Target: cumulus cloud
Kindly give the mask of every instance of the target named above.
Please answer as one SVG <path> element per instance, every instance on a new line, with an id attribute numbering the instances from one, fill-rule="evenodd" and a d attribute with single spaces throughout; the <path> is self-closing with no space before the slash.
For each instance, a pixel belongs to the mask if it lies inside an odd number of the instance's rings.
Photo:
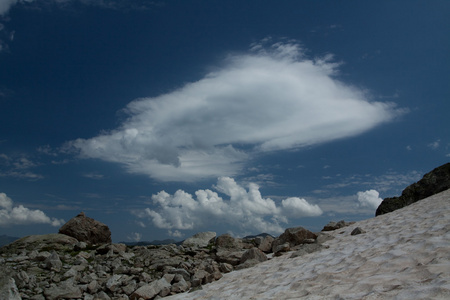
<path id="1" fill-rule="evenodd" d="M 131 240 L 136 241 L 134 242 L 139 242 L 141 240 L 142 236 L 142 234 L 141 233 L 133 232 L 129 237 L 128 235 L 128 239 Z"/>
<path id="2" fill-rule="evenodd" d="M 27 208 L 22 205 L 14 206 L 12 199 L 8 197 L 5 193 L 0 193 L 0 226 L 18 225 L 41 224 L 50 224 L 51 226 L 58 227 L 65 223 L 65 221 L 61 219 L 51 218 L 46 215 L 43 211 L 39 210 L 32 210 Z"/>
<path id="3" fill-rule="evenodd" d="M 364 207 L 376 208 L 380 205 L 383 200 L 379 196 L 379 192 L 375 190 L 371 189 L 363 192 L 358 192 L 357 194 L 358 200 L 361 206 Z"/>
<path id="4" fill-rule="evenodd" d="M 195 196 L 179 189 L 172 195 L 162 191 L 152 196 L 153 203 L 157 206 L 153 209 L 147 208 L 143 211 L 134 212 L 139 218 L 149 218 L 155 226 L 159 228 L 168 229 L 171 236 L 181 236 L 180 230 L 189 230 L 207 226 L 211 227 L 219 223 L 237 228 L 242 231 L 280 233 L 284 231 L 279 223 L 287 223 L 289 218 L 295 218 L 321 215 L 322 211 L 318 205 L 314 205 L 301 198 L 293 197 L 285 199 L 278 206 L 273 199 L 262 197 L 257 184 L 249 183 L 248 190 L 238 184 L 231 177 L 220 177 L 214 187 L 217 192 L 208 189 L 195 191 Z M 218 192 L 226 195 L 228 199 L 220 197 Z"/>
<path id="5" fill-rule="evenodd" d="M 193 181 L 205 178 L 236 175 L 242 170 L 246 161 L 257 155 L 279 150 L 289 150 L 358 135 L 382 123 L 389 121 L 402 112 L 391 103 L 371 102 L 363 90 L 336 80 L 339 64 L 332 61 L 332 55 L 315 59 L 306 59 L 299 44 L 293 43 L 278 43 L 268 47 L 253 44 L 250 53 L 230 55 L 221 67 L 195 82 L 187 84 L 172 92 L 155 97 L 138 99 L 129 103 L 125 109 L 129 116 L 118 128 L 88 139 L 77 139 L 66 144 L 66 148 L 74 150 L 83 158 L 93 158 L 121 164 L 130 172 L 144 174 L 162 181 Z"/>

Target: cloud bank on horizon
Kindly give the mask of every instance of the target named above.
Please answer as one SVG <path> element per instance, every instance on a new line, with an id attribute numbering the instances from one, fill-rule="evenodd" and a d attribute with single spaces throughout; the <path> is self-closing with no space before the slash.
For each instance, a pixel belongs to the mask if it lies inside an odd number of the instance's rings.
<path id="1" fill-rule="evenodd" d="M 15 206 L 11 198 L 10 198 L 4 193 L 0 193 L 0 226 L 20 225 L 39 224 L 50 224 L 51 226 L 58 227 L 64 224 L 66 222 L 61 219 L 51 218 L 46 215 L 43 211 L 39 210 L 32 210 L 21 205 Z"/>
<path id="2" fill-rule="evenodd" d="M 129 173 L 144 174 L 161 181 L 182 181 L 191 182 L 203 179 L 237 175 L 243 168 L 246 162 L 258 155 L 280 150 L 290 150 L 358 135 L 392 119 L 404 112 L 392 103 L 372 102 L 364 90 L 344 83 L 337 79 L 339 64 L 333 61 L 332 55 L 308 60 L 299 44 L 293 41 L 266 46 L 262 43 L 253 45 L 249 53 L 229 55 L 222 66 L 201 79 L 168 93 L 155 97 L 137 99 L 128 104 L 125 110 L 129 117 L 117 128 L 88 139 L 77 139 L 66 143 L 65 148 L 78 153 L 81 158 L 92 158 L 122 164 Z"/>
<path id="3" fill-rule="evenodd" d="M 226 195 L 230 199 L 223 199 L 218 193 L 208 189 L 195 191 L 195 198 L 190 194 L 182 190 L 178 190 L 172 195 L 162 191 L 152 196 L 153 204 L 158 208 L 154 209 L 147 208 L 142 211 L 134 211 L 135 215 L 140 218 L 148 218 L 156 227 L 169 230 L 170 235 L 178 237 L 182 236 L 181 230 L 190 230 L 220 223 L 236 226 L 241 232 L 267 232 L 275 234 L 283 233 L 284 229 L 280 224 L 288 222 L 288 217 L 308 217 L 319 216 L 323 213 L 319 206 L 308 203 L 305 199 L 294 197 L 284 199 L 278 206 L 272 199 L 262 197 L 257 184 L 249 183 L 248 190 L 236 183 L 234 179 L 227 177 L 220 177 L 214 187 L 217 191 Z"/>

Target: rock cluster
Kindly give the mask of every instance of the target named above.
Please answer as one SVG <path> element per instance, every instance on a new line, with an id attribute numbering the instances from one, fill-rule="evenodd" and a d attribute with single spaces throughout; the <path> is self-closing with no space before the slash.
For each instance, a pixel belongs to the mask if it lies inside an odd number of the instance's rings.
<path id="1" fill-rule="evenodd" d="M 396 210 L 433 195 L 441 192 L 450 188 L 450 162 L 439 167 L 424 175 L 422 179 L 404 189 L 400 197 L 385 198 L 377 209 L 376 212 L 376 216 L 384 214 Z"/>
<path id="2" fill-rule="evenodd" d="M 154 299 L 199 288 L 203 285 L 219 279 L 227 272 L 252 266 L 270 258 L 272 252 L 277 255 L 294 250 L 293 257 L 316 251 L 322 247 L 318 241 L 324 241 L 324 233 L 315 234 L 301 227 L 288 229 L 278 239 L 270 236 L 242 239 L 234 238 L 227 234 L 219 236 L 211 232 L 201 233 L 185 241 L 182 245 L 140 246 L 128 246 L 124 244 L 103 244 L 91 245 L 63 234 L 32 236 L 21 239 L 0 249 L 0 263 L 2 270 L 0 277 L 0 295 L 6 300 L 29 299 L 33 300 L 62 299 L 106 300 L 111 299 Z"/>

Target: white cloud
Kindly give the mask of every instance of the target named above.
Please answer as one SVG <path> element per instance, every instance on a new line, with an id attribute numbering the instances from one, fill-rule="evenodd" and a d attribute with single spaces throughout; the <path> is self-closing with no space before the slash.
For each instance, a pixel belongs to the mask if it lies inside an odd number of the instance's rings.
<path id="1" fill-rule="evenodd" d="M 128 239 L 131 240 L 136 241 L 134 242 L 139 242 L 141 240 L 142 236 L 142 234 L 140 233 L 134 232 L 130 235 L 132 236 L 128 236 Z"/>
<path id="2" fill-rule="evenodd" d="M 153 203 L 156 205 L 156 209 L 147 208 L 143 211 L 135 212 L 138 217 L 150 219 L 156 227 L 170 230 L 171 236 L 178 236 L 177 230 L 189 230 L 207 226 L 211 227 L 220 223 L 228 226 L 237 228 L 241 231 L 278 233 L 284 232 L 279 223 L 288 223 L 288 218 L 295 218 L 321 215 L 322 211 L 318 205 L 313 205 L 302 199 L 295 197 L 284 199 L 279 206 L 271 199 L 262 197 L 257 184 L 249 183 L 248 190 L 237 184 L 231 177 L 220 177 L 214 189 L 226 195 L 230 199 L 223 199 L 218 193 L 208 189 L 195 191 L 195 196 L 180 190 L 171 195 L 163 191 L 152 196 Z"/>
<path id="3" fill-rule="evenodd" d="M 434 150 L 438 148 L 439 148 L 441 140 L 439 139 L 435 141 L 429 144 L 428 143 L 428 147 L 429 147 Z"/>
<path id="4" fill-rule="evenodd" d="M 195 82 L 186 85 L 172 92 L 155 97 L 138 99 L 128 104 L 125 110 L 130 116 L 118 128 L 89 139 L 78 139 L 65 144 L 68 148 L 74 150 L 84 158 L 94 158 L 121 164 L 130 172 L 144 174 L 161 181 L 193 181 L 205 178 L 237 175 L 243 168 L 245 163 L 255 155 L 278 150 L 288 150 L 358 135 L 382 123 L 389 121 L 402 112 L 391 103 L 371 102 L 363 90 L 345 84 L 336 79 L 339 64 L 332 62 L 330 54 L 320 59 L 310 60 L 305 58 L 301 48 L 295 43 L 278 43 L 269 48 L 252 46 L 259 51 L 229 56 L 222 67 Z"/>
<path id="5" fill-rule="evenodd" d="M 0 3 L 0 16 L 4 15 L 8 12 L 11 7 L 17 3 L 17 0 L 1 0 Z"/>
<path id="6" fill-rule="evenodd" d="M 39 224 L 50 224 L 51 226 L 58 227 L 65 223 L 63 219 L 49 218 L 45 213 L 40 210 L 32 210 L 27 208 L 22 205 L 15 206 L 12 200 L 4 193 L 0 193 L 0 226 L 18 225 Z"/>
<path id="7" fill-rule="evenodd" d="M 175 230 L 173 231 L 169 230 L 168 232 L 169 236 L 174 237 L 180 238 L 184 236 L 184 234 L 182 234 L 179 230 Z"/>
<path id="8" fill-rule="evenodd" d="M 375 190 L 371 189 L 363 192 L 358 192 L 357 194 L 358 200 L 361 206 L 364 207 L 378 208 L 378 207 L 381 203 L 384 200 L 379 197 L 379 192 Z"/>
<path id="9" fill-rule="evenodd" d="M 24 156 L 17 155 L 12 157 L 5 154 L 0 154 L 0 177 L 11 177 L 23 179 L 34 180 L 38 180 L 44 178 L 42 175 L 34 173 L 28 169 L 32 168 L 39 166 Z"/>

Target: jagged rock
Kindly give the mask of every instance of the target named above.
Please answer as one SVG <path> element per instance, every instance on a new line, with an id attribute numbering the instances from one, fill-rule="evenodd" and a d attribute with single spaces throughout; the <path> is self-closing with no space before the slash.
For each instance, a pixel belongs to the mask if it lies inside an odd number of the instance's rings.
<path id="1" fill-rule="evenodd" d="M 45 289 L 44 294 L 46 297 L 46 299 L 53 300 L 69 298 L 70 299 L 76 298 L 80 298 L 82 297 L 82 293 L 81 289 L 77 286 L 76 287 L 75 283 L 73 279 L 69 279 L 56 286 L 52 286 L 52 287 Z"/>
<path id="2" fill-rule="evenodd" d="M 217 248 L 234 249 L 242 249 L 243 247 L 242 242 L 238 239 L 235 238 L 228 234 L 223 234 L 216 238 L 215 244 Z"/>
<path id="3" fill-rule="evenodd" d="M 45 260 L 44 265 L 45 263 L 45 268 L 52 271 L 60 272 L 60 271 L 62 267 L 62 263 L 58 254 L 54 251 L 53 251 L 51 255 Z"/>
<path id="4" fill-rule="evenodd" d="M 288 243 L 291 248 L 301 244 L 305 244 L 305 240 L 312 239 L 316 240 L 317 236 L 317 235 L 306 229 L 302 227 L 297 227 L 293 228 L 290 228 L 286 229 L 284 233 L 274 240 L 272 244 L 272 249 L 274 253 L 278 252 L 280 251 L 275 251 L 278 246 L 283 244 Z"/>
<path id="5" fill-rule="evenodd" d="M 9 270 L 2 269 L 0 273 L 0 299 L 5 300 L 22 300 L 14 279 L 11 275 L 11 270 L 7 269 Z"/>
<path id="6" fill-rule="evenodd" d="M 248 260 L 254 260 L 258 262 L 262 262 L 267 260 L 267 256 L 259 249 L 257 248 L 253 248 L 246 251 L 245 251 L 240 260 L 240 264 L 242 264 L 246 262 Z"/>
<path id="7" fill-rule="evenodd" d="M 376 210 L 376 216 L 391 212 L 433 195 L 441 192 L 450 188 L 450 162 L 439 167 L 424 175 L 422 179 L 404 189 L 400 197 L 385 198 Z"/>
<path id="8" fill-rule="evenodd" d="M 219 267 L 220 271 L 224 273 L 228 273 L 232 271 L 233 271 L 233 266 L 231 264 L 225 263 L 220 263 Z"/>
<path id="9" fill-rule="evenodd" d="M 323 231 L 333 231 L 353 224 L 356 222 L 347 222 L 343 220 L 342 220 L 338 222 L 330 221 L 327 225 L 326 224 L 322 230 Z"/>
<path id="10" fill-rule="evenodd" d="M 200 232 L 202 233 L 198 233 L 182 242 L 184 243 L 181 244 L 185 247 L 204 248 L 208 246 L 215 238 L 217 233 L 213 232 Z"/>
<path id="11" fill-rule="evenodd" d="M 96 245 L 100 244 L 111 243 L 111 232 L 107 225 L 88 217 L 87 218 L 83 212 L 78 215 L 70 220 L 59 229 L 59 233 L 67 235 L 76 238 L 79 242 L 84 242 L 91 245 Z"/>
<path id="12" fill-rule="evenodd" d="M 141 298 L 145 300 L 150 299 L 151 299 L 157 295 L 162 291 L 166 289 L 170 289 L 171 285 L 163 278 L 160 279 L 149 284 L 143 286 L 136 290 L 130 297 L 131 300 L 137 300 Z"/>
<path id="13" fill-rule="evenodd" d="M 266 252 L 266 253 L 271 252 L 272 248 L 272 244 L 274 240 L 274 239 L 272 236 L 268 235 L 263 238 L 262 239 L 258 246 L 258 247 L 261 251 Z"/>
<path id="14" fill-rule="evenodd" d="M 365 233 L 365 231 L 359 227 L 356 227 L 351 233 L 351 235 L 356 235 L 360 234 Z"/>

